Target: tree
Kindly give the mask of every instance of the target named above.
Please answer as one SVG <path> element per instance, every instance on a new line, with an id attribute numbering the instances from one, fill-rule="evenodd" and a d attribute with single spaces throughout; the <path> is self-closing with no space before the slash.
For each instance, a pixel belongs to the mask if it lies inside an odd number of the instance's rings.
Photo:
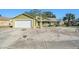
<path id="1" fill-rule="evenodd" d="M 64 20 L 68 20 L 68 27 L 70 24 L 71 19 L 72 21 L 75 19 L 75 15 L 71 13 L 70 13 L 66 14 L 66 16 L 62 19 Z"/>
<path id="2" fill-rule="evenodd" d="M 28 12 L 25 12 L 25 14 L 28 14 L 34 17 L 35 19 L 37 15 L 38 16 L 44 18 L 42 19 L 52 18 L 56 18 L 56 17 L 52 12 L 48 11 L 44 11 L 44 13 L 42 10 L 36 9 L 34 9 Z"/>
<path id="3" fill-rule="evenodd" d="M 48 11 L 42 13 L 42 17 L 46 19 L 47 18 L 56 18 L 56 17 L 52 12 Z"/>
<path id="4" fill-rule="evenodd" d="M 63 21 L 67 20 L 67 18 L 65 17 L 63 17 Z"/>
<path id="5" fill-rule="evenodd" d="M 42 15 L 41 14 L 41 10 L 35 9 L 32 10 L 28 13 L 34 17 Z"/>
<path id="6" fill-rule="evenodd" d="M 41 10 L 37 9 L 33 9 L 33 10 L 28 11 L 30 12 L 24 12 L 24 14 L 27 14 L 31 16 L 36 19 L 36 16 L 41 16 L 42 14 L 41 15 Z"/>

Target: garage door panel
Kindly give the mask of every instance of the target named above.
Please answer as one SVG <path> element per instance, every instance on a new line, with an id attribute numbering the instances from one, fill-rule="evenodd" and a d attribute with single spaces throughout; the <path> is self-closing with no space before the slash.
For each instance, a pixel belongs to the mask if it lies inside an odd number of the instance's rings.
<path id="1" fill-rule="evenodd" d="M 30 21 L 16 21 L 15 24 L 15 28 L 31 28 L 32 26 L 32 22 Z"/>

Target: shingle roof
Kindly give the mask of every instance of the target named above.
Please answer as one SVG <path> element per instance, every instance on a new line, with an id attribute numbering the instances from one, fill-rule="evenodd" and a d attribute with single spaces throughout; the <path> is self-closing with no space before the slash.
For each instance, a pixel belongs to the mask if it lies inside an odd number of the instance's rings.
<path id="1" fill-rule="evenodd" d="M 0 16 L 0 21 L 7 21 L 11 18 L 6 17 Z"/>
<path id="2" fill-rule="evenodd" d="M 46 20 L 53 21 L 57 21 L 56 18 L 49 18 Z"/>
<path id="3" fill-rule="evenodd" d="M 37 21 L 43 21 L 52 22 L 52 21 L 56 22 L 57 21 L 56 18 L 47 18 L 49 19 L 39 20 Z"/>

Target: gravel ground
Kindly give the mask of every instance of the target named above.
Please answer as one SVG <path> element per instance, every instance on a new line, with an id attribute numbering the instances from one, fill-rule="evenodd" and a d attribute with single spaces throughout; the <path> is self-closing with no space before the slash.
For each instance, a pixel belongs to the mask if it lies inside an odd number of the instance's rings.
<path id="1" fill-rule="evenodd" d="M 74 30 L 72 31 L 70 30 L 69 32 L 69 29 L 57 28 L 45 28 L 41 29 L 14 29 L 0 30 L 0 48 L 3 49 L 79 49 L 79 32 L 75 32 Z"/>

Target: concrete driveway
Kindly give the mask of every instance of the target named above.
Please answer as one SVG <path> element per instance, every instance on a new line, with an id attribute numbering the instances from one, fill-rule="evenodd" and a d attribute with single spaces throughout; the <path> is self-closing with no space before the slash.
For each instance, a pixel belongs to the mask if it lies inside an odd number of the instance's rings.
<path id="1" fill-rule="evenodd" d="M 56 31 L 56 29 L 9 29 L 5 30 L 0 30 L 0 48 L 3 49 L 79 49 L 79 35 L 78 37 L 79 33 L 67 32 L 63 31 L 65 32 L 61 31 L 61 32 Z"/>

